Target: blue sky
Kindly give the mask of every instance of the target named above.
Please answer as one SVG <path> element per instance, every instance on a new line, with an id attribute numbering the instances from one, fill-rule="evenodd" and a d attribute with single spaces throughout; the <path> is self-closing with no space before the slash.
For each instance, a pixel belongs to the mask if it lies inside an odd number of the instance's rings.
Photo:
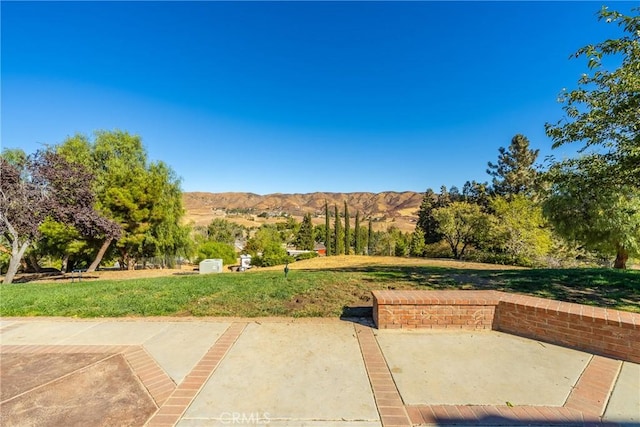
<path id="1" fill-rule="evenodd" d="M 507 146 L 517 132 L 526 135 L 542 157 L 552 154 L 560 158 L 573 155 L 578 146 L 552 150 L 543 125 L 564 117 L 556 98 L 563 88 L 572 89 L 586 68 L 585 59 L 568 59 L 581 46 L 621 35 L 619 28 L 596 21 L 601 2 L 57 2 L 1 2 L 1 85 L 2 147 L 34 151 L 44 144 L 55 144 L 76 133 L 91 134 L 96 129 L 122 129 L 141 136 L 151 159 L 167 162 L 181 178 L 184 191 L 280 193 L 424 190 L 490 179 L 485 173 L 487 161 L 496 161 L 499 146 Z M 628 12 L 634 3 L 606 3 L 610 8 Z"/>

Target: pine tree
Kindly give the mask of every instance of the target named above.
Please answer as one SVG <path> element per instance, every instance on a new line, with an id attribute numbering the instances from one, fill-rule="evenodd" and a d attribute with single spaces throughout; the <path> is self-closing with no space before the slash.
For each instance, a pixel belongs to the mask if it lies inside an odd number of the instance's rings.
<path id="1" fill-rule="evenodd" d="M 506 196 L 519 194 L 530 195 L 535 192 L 535 183 L 538 171 L 533 167 L 540 150 L 535 150 L 529 149 L 529 140 L 521 134 L 517 134 L 512 138 L 510 146 L 506 149 L 502 147 L 499 148 L 499 154 L 497 163 L 488 162 L 488 166 L 487 173 L 493 177 L 492 184 L 494 193 L 499 195 Z"/>
<path id="2" fill-rule="evenodd" d="M 350 256 L 350 220 L 347 202 L 345 200 L 344 205 L 345 228 L 344 235 L 344 242 L 345 254 Z"/>
<path id="3" fill-rule="evenodd" d="M 433 215 L 434 210 L 439 207 L 443 207 L 449 194 L 446 191 L 446 187 L 443 187 L 440 195 L 436 195 L 431 188 L 427 189 L 423 198 L 418 214 L 418 220 L 416 225 L 416 229 L 421 229 L 423 233 L 426 244 L 429 244 L 438 242 L 442 239 L 442 235 L 438 232 L 437 228 L 438 224 Z"/>
<path id="4" fill-rule="evenodd" d="M 338 207 L 334 205 L 335 215 L 334 240 L 335 252 L 336 255 L 340 255 L 344 254 L 344 236 L 342 228 L 342 224 L 340 218 Z"/>
<path id="5" fill-rule="evenodd" d="M 360 234 L 360 216 L 359 211 L 357 211 L 355 221 L 354 246 L 354 250 L 356 255 L 360 255 L 362 251 Z"/>
<path id="6" fill-rule="evenodd" d="M 331 256 L 331 237 L 330 218 L 330 214 L 329 210 L 328 203 L 325 199 L 325 238 L 326 256 Z"/>
<path id="7" fill-rule="evenodd" d="M 311 213 L 304 214 L 303 220 L 297 235 L 296 242 L 297 249 L 306 250 L 313 250 L 314 248 L 313 225 L 312 222 Z"/>

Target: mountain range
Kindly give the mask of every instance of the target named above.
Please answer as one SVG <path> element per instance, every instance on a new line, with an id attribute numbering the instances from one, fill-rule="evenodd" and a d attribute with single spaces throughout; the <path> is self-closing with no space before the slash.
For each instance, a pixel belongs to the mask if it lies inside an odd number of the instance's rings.
<path id="1" fill-rule="evenodd" d="M 206 225 L 215 217 L 225 216 L 229 217 L 243 215 L 254 219 L 279 216 L 286 214 L 299 218 L 308 213 L 319 216 L 324 214 L 325 201 L 329 206 L 332 213 L 335 205 L 341 213 L 344 209 L 344 202 L 347 202 L 351 219 L 355 218 L 356 212 L 360 212 L 362 218 L 371 218 L 378 222 L 395 222 L 400 229 L 412 230 L 415 226 L 418 210 L 424 194 L 410 191 L 398 192 L 387 191 L 378 193 L 364 192 L 342 193 L 319 192 L 300 194 L 283 194 L 279 193 L 263 195 L 244 192 L 211 193 L 201 192 L 183 192 L 183 201 L 188 221 L 193 221 L 197 225 Z"/>

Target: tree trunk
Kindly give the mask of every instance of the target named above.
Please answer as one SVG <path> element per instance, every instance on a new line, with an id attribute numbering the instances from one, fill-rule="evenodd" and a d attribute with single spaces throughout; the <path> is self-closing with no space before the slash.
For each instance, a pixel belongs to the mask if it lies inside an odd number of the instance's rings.
<path id="1" fill-rule="evenodd" d="M 67 273 L 68 271 L 68 264 L 70 256 L 67 252 L 63 257 L 61 263 L 61 270 L 63 273 Z"/>
<path id="2" fill-rule="evenodd" d="M 111 238 L 107 238 L 103 243 L 94 260 L 89 267 L 88 266 L 87 272 L 94 272 L 99 265 L 102 259 L 110 245 L 113 239 Z"/>
<path id="3" fill-rule="evenodd" d="M 4 284 L 11 284 L 20 265 L 20 262 L 26 250 L 29 246 L 31 242 L 27 239 L 20 247 L 17 241 L 13 242 L 12 249 L 12 253 L 9 264 L 7 272 L 4 279 Z"/>
<path id="4" fill-rule="evenodd" d="M 32 251 L 25 259 L 26 262 L 29 270 L 33 270 L 36 274 L 41 272 L 41 268 L 38 260 L 33 253 Z"/>
<path id="5" fill-rule="evenodd" d="M 137 259 L 131 256 L 127 253 L 122 253 L 122 257 L 123 265 L 124 269 L 129 270 L 135 270 L 136 264 Z"/>
<path id="6" fill-rule="evenodd" d="M 619 269 L 626 269 L 626 263 L 628 259 L 629 254 L 627 250 L 623 247 L 622 246 L 618 246 L 618 248 L 616 258 L 614 264 L 614 268 Z"/>

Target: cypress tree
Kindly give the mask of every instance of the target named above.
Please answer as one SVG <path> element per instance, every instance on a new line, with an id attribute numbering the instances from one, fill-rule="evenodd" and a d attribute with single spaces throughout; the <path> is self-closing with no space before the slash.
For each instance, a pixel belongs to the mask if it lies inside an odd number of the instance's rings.
<path id="1" fill-rule="evenodd" d="M 350 256 L 350 221 L 348 207 L 346 200 L 344 203 L 345 228 L 344 235 L 344 240 L 345 254 Z"/>
<path id="2" fill-rule="evenodd" d="M 373 235 L 372 225 L 372 221 L 370 217 L 368 227 L 368 235 L 367 250 L 367 254 L 370 255 L 371 255 L 372 251 Z"/>
<path id="3" fill-rule="evenodd" d="M 335 252 L 336 255 L 340 255 L 344 254 L 344 246 L 342 225 L 339 214 L 338 207 L 334 205 L 335 215 L 334 240 Z"/>
<path id="4" fill-rule="evenodd" d="M 330 219 L 330 215 L 328 205 L 328 203 L 325 199 L 325 238 L 326 256 L 331 256 L 331 236 Z"/>
<path id="5" fill-rule="evenodd" d="M 361 246 L 360 231 L 360 220 L 359 211 L 357 211 L 356 216 L 355 222 L 354 239 L 355 240 L 354 245 L 354 250 L 356 255 L 360 255 L 362 250 Z"/>

